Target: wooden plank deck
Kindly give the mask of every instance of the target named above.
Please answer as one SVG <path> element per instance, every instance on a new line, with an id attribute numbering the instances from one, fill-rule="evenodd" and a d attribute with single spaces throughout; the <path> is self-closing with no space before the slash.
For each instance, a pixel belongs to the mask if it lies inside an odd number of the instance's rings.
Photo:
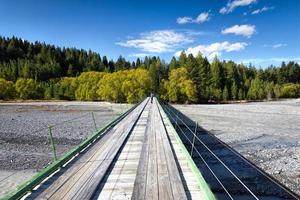
<path id="1" fill-rule="evenodd" d="M 175 160 L 165 129 L 158 111 L 158 108 L 154 99 L 153 104 L 149 103 L 149 113 L 147 127 L 144 128 L 143 144 L 140 144 L 139 155 L 134 169 L 131 169 L 137 173 L 131 175 L 131 179 L 124 179 L 125 184 L 119 184 L 118 187 L 111 187 L 111 181 L 116 185 L 115 177 L 120 177 L 122 176 L 118 168 L 112 170 L 104 184 L 102 191 L 99 192 L 99 199 L 167 199 L 187 199 L 186 194 Z M 132 139 L 134 139 L 135 135 L 131 135 Z M 136 158 L 136 151 L 133 156 Z M 126 144 L 125 148 L 131 144 Z M 127 169 L 122 169 L 124 173 Z M 117 182 L 122 182 L 120 178 Z M 120 163 L 119 158 L 117 163 Z"/>
<path id="2" fill-rule="evenodd" d="M 154 97 L 153 104 L 146 100 L 105 135 L 81 156 L 75 159 L 58 173 L 43 184 L 30 196 L 30 199 L 99 199 L 134 199 L 138 200 L 147 199 L 159 199 L 163 200 L 176 199 L 204 199 L 200 188 L 197 184 L 197 182 L 185 156 L 164 121 L 165 115 L 161 115 L 159 109 L 156 99 Z"/>
<path id="3" fill-rule="evenodd" d="M 203 193 L 195 175 L 192 171 L 191 167 L 188 160 L 183 151 L 184 151 L 179 144 L 176 139 L 170 124 L 168 122 L 167 117 L 165 113 L 161 112 L 162 114 L 162 118 L 163 122 L 165 125 L 168 137 L 170 138 L 170 141 L 174 150 L 175 155 L 180 169 L 179 171 L 182 178 L 182 181 L 185 187 L 185 189 L 188 199 L 198 200 L 202 200 L 206 198 L 205 197 Z"/>
<path id="4" fill-rule="evenodd" d="M 94 145 L 81 157 L 73 163 L 71 163 L 59 177 L 53 177 L 53 183 L 47 183 L 37 190 L 30 198 L 43 199 L 83 199 L 90 199 L 96 190 L 97 187 L 104 176 L 109 166 L 122 145 L 134 126 L 136 121 L 148 100 L 147 99 L 142 103 L 132 112 L 127 116 Z"/>
<path id="5" fill-rule="evenodd" d="M 139 163 L 146 130 L 148 122 L 148 117 L 149 113 L 150 105 L 148 104 L 145 109 L 135 127 L 127 142 L 119 156 L 116 162 L 114 162 L 112 168 L 106 178 L 105 182 L 101 183 L 99 190 L 94 199 L 100 199 L 98 200 L 107 199 L 131 199 L 132 193 L 134 187 L 134 183 Z"/>

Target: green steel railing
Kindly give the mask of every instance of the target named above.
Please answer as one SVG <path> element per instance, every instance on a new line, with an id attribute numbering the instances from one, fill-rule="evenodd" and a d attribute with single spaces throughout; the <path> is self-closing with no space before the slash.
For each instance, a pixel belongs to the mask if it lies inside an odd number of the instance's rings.
<path id="1" fill-rule="evenodd" d="M 18 186 L 16 191 L 14 191 L 1 198 L 0 199 L 5 200 L 14 200 L 19 199 L 26 195 L 27 193 L 32 191 L 34 187 L 35 187 L 40 184 L 43 180 L 52 174 L 65 164 L 72 158 L 77 154 L 84 149 L 90 144 L 95 142 L 96 141 L 93 141 L 98 139 L 109 129 L 115 125 L 120 121 L 139 105 L 142 101 L 141 102 L 135 105 L 122 114 L 112 121 L 99 130 L 97 131 L 73 149 L 72 149 L 62 156 L 61 158 L 54 160 L 54 162 L 50 164 L 34 176 L 29 180 Z M 54 156 L 56 159 L 55 147 L 52 138 L 52 142 L 51 139 L 51 127 L 49 130 L 50 137 L 50 141 L 52 145 Z M 94 121 L 94 123 L 96 129 L 96 125 Z"/>
<path id="2" fill-rule="evenodd" d="M 193 160 L 191 156 L 192 152 L 189 153 L 179 136 L 176 130 L 170 120 L 168 116 L 165 112 L 164 108 L 160 105 L 160 101 L 158 104 L 160 112 L 165 115 L 166 122 L 171 128 L 171 134 L 173 134 L 175 136 L 176 142 L 180 145 L 181 149 L 185 156 L 192 171 L 203 194 L 205 200 L 216 200 L 216 199 L 209 186 L 203 177 L 201 173 L 196 165 Z"/>

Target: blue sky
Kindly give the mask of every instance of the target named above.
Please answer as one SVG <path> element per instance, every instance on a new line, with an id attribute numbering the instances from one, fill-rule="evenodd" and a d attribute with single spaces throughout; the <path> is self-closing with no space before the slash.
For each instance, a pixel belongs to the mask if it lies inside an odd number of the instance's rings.
<path id="1" fill-rule="evenodd" d="M 60 46 L 73 47 L 93 50 L 112 59 L 116 59 L 120 54 L 128 59 L 135 60 L 137 56 L 153 55 L 160 56 L 168 62 L 172 56 L 177 55 L 183 50 L 189 53 L 197 54 L 199 52 L 212 59 L 216 54 L 222 59 L 231 59 L 237 62 L 250 63 L 264 67 L 270 64 L 278 65 L 282 61 L 294 60 L 300 63 L 300 0 L 181 0 L 167 0 L 163 1 L 151 0 L 146 1 L 140 0 L 120 0 L 116 1 L 108 0 L 94 1 L 64 0 L 28 0 L 24 1 L 6 0 L 1 0 L 0 9 L 0 35 L 10 37 L 14 35 L 32 41 L 42 41 Z"/>

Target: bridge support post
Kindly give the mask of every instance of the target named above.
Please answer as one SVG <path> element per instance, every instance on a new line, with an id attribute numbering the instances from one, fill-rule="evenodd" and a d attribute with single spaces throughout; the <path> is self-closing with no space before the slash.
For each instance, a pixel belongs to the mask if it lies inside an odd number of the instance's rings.
<path id="1" fill-rule="evenodd" d="M 191 158 L 193 155 L 194 145 L 195 139 L 197 132 L 198 123 L 196 122 L 195 130 L 193 136 L 192 146 L 191 153 Z"/>
<path id="2" fill-rule="evenodd" d="M 57 159 L 56 150 L 53 138 L 52 131 L 52 127 L 50 126 L 48 126 L 49 134 L 49 138 L 52 148 L 53 155 L 54 157 L 54 161 L 58 160 Z"/>
<path id="3" fill-rule="evenodd" d="M 95 119 L 94 112 L 92 112 L 92 117 L 95 129 L 97 132 L 97 127 Z"/>
<path id="4" fill-rule="evenodd" d="M 178 128 L 178 113 L 179 111 L 177 109 L 176 116 L 176 128 Z"/>

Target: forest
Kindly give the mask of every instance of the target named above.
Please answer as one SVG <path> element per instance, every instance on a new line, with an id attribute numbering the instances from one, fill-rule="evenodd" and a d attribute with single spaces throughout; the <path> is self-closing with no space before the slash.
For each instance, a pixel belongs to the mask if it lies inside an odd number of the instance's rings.
<path id="1" fill-rule="evenodd" d="M 174 57 L 167 63 L 158 57 L 147 57 L 130 62 L 121 56 L 115 61 L 109 60 L 107 56 L 102 57 L 99 53 L 73 48 L 62 48 L 39 42 L 31 42 L 15 37 L 10 38 L 0 37 L 0 99 L 4 100 L 25 99 L 39 99 L 52 100 L 50 99 L 122 102 L 134 103 L 139 101 L 152 92 L 164 100 L 175 103 L 193 103 L 224 102 L 232 100 L 260 100 L 282 98 L 300 98 L 300 67 L 298 63 L 292 61 L 287 63 L 282 62 L 281 66 L 270 66 L 264 69 L 249 65 L 237 64 L 232 61 L 222 61 L 216 57 L 211 62 L 199 53 L 196 57 L 191 54 L 187 55 L 183 52 L 178 58 Z"/>

